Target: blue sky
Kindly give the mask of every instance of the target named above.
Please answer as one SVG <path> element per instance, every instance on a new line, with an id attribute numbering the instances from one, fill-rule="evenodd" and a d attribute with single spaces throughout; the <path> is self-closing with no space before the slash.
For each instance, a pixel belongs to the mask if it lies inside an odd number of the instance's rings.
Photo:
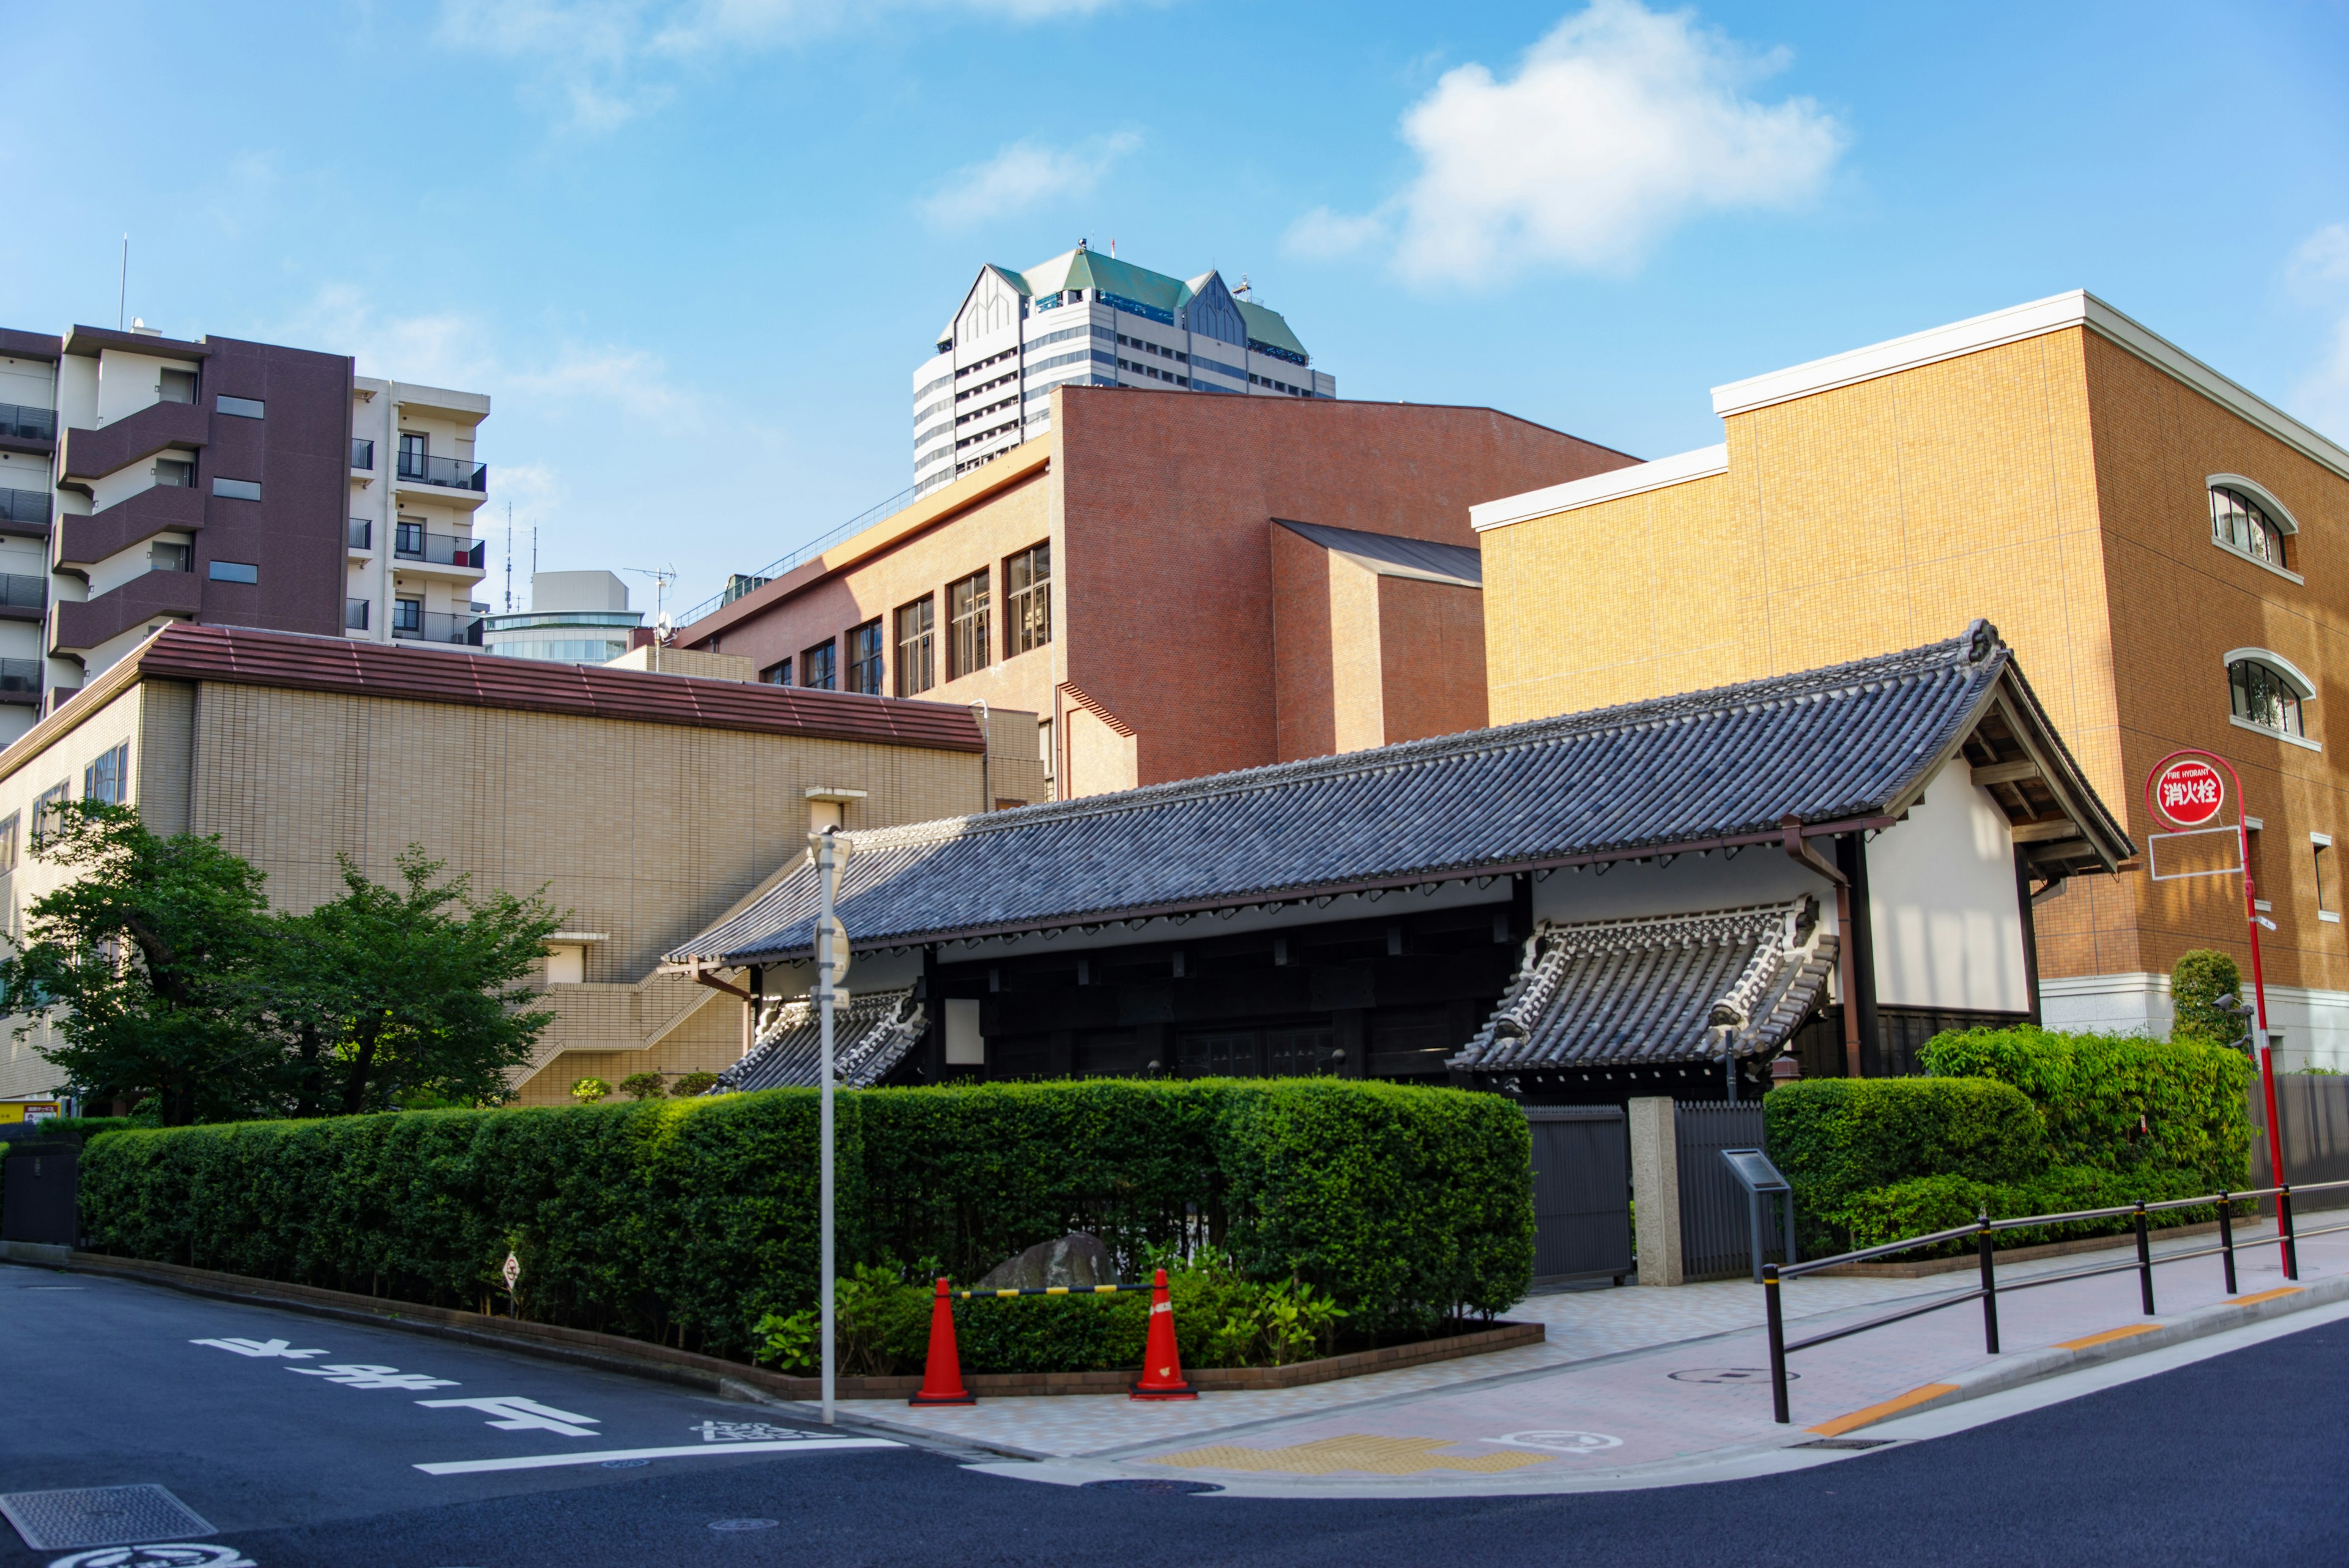
<path id="1" fill-rule="evenodd" d="M 362 369 L 492 392 L 492 523 L 537 527 L 542 566 L 678 567 L 688 604 L 910 483 L 910 375 L 980 261 L 1028 265 L 1084 237 L 1160 271 L 1246 273 L 1351 397 L 1487 404 L 1650 458 L 1717 441 L 1709 386 L 2080 286 L 2340 439 L 2349 431 L 2349 9 L 2316 5 L 1964 6 L 1328 4 L 1242 7 L 1190 0 L 446 0 L 446 4 L 132 5 L 88 1 L 11 10 L 13 162 L 14 221 L 0 231 L 0 324 L 41 330 L 114 320 L 119 235 L 130 232 L 129 311 L 175 335 L 211 332 L 357 354 Z"/>

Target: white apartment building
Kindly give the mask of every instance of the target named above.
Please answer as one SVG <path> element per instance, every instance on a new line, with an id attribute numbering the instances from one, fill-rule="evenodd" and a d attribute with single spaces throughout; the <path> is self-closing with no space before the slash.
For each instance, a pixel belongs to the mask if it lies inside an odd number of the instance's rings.
<path id="1" fill-rule="evenodd" d="M 1310 357 L 1280 314 L 1249 300 L 1247 280 L 1235 291 L 1214 270 L 1185 281 L 1092 252 L 1081 242 L 1075 249 L 1020 273 L 989 264 L 982 267 L 936 345 L 936 353 L 913 374 L 916 493 L 940 485 L 1050 429 L 1050 391 L 1060 385 L 1132 386 L 1265 397 L 1336 398 L 1335 377 L 1310 368 Z"/>
<path id="2" fill-rule="evenodd" d="M 60 337 L 0 327 L 0 745 L 13 739 L 171 620 L 363 638 L 480 645 L 481 610 L 471 597 L 487 567 L 471 520 L 487 495 L 487 469 L 471 455 L 488 397 L 356 376 L 348 357 L 229 338 L 175 339 L 139 321 L 124 330 L 76 326 Z"/>

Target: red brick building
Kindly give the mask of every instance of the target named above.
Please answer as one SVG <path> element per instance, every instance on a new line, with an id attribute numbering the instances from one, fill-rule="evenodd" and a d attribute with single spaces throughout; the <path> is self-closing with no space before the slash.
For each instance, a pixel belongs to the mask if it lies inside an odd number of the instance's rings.
<path id="1" fill-rule="evenodd" d="M 1034 711 L 1052 794 L 1085 794 L 1481 727 L 1486 722 L 1480 576 L 1467 507 L 1477 500 L 1630 465 L 1629 456 L 1489 409 L 1348 401 L 1204 398 L 1130 389 L 1056 389 L 1050 433 L 1019 447 L 679 630 L 678 646 L 750 658 L 771 681 Z"/>

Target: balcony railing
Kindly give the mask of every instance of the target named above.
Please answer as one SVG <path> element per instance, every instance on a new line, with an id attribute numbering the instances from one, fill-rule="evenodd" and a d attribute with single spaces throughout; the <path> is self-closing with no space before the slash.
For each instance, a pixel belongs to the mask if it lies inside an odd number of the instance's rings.
<path id="1" fill-rule="evenodd" d="M 46 525 L 50 520 L 52 500 L 48 493 L 0 487 L 0 521 L 32 525 Z"/>
<path id="2" fill-rule="evenodd" d="M 372 471 L 374 467 L 374 443 L 371 439 L 353 438 L 350 442 L 350 468 L 362 471 Z"/>
<path id="3" fill-rule="evenodd" d="M 433 643 L 481 646 L 483 617 L 470 613 L 412 612 L 399 614 L 396 600 L 396 611 L 391 631 L 393 639 L 421 640 Z"/>
<path id="4" fill-rule="evenodd" d="M 351 630 L 365 630 L 369 628 L 371 603 L 367 599 L 347 599 L 346 613 L 346 628 Z"/>
<path id="5" fill-rule="evenodd" d="M 486 542 L 427 533 L 410 524 L 397 524 L 394 555 L 400 559 L 485 570 Z"/>
<path id="6" fill-rule="evenodd" d="M 56 433 L 56 415 L 53 410 L 0 402 L 0 436 L 38 440 L 54 440 Z"/>
<path id="7" fill-rule="evenodd" d="M 347 530 L 347 542 L 349 549 L 372 549 L 372 520 L 353 518 L 348 520 Z"/>
<path id="8" fill-rule="evenodd" d="M 42 661 L 38 659 L 0 659 L 0 695 L 29 696 L 37 699 L 42 681 Z"/>
<path id="9" fill-rule="evenodd" d="M 398 456 L 398 478 L 405 480 L 414 480 L 440 486 L 486 493 L 486 464 L 467 460 L 429 456 L 403 451 Z"/>
<path id="10" fill-rule="evenodd" d="M 0 606 L 17 608 L 43 608 L 47 602 L 47 578 L 42 576 L 16 574 L 0 574 Z"/>

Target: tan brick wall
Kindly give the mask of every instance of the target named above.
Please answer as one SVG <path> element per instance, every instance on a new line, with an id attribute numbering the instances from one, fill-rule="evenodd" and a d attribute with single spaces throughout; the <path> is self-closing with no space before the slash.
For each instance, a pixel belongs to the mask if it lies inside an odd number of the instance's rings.
<path id="1" fill-rule="evenodd" d="M 2310 830 L 2349 836 L 2326 702 L 2311 703 L 2310 729 L 2328 748 L 2314 753 L 2230 726 L 2221 654 L 2238 646 L 2272 649 L 2331 691 L 2326 670 L 2349 667 L 2349 579 L 2327 559 L 2327 545 L 2349 521 L 2349 483 L 2199 393 L 2084 328 L 2070 328 L 1728 418 L 1729 472 L 1484 534 L 1492 719 L 1504 722 L 1805 669 L 1950 638 L 1976 615 L 1994 621 L 2104 800 L 2144 843 L 2143 774 L 2166 752 L 2188 744 L 2214 750 L 2243 771 L 2282 930 L 2266 941 L 2276 982 L 2349 990 L 2349 950 L 2341 926 L 2316 921 Z M 2138 873 L 2081 879 L 2038 909 L 2043 972 L 2054 976 L 2165 970 L 2189 946 L 2221 946 L 2248 958 L 2239 908 L 2218 882 L 2155 885 Z M 2224 471 L 2254 478 L 2293 509 L 2310 582 L 2300 587 L 2213 545 L 2204 480 Z"/>

